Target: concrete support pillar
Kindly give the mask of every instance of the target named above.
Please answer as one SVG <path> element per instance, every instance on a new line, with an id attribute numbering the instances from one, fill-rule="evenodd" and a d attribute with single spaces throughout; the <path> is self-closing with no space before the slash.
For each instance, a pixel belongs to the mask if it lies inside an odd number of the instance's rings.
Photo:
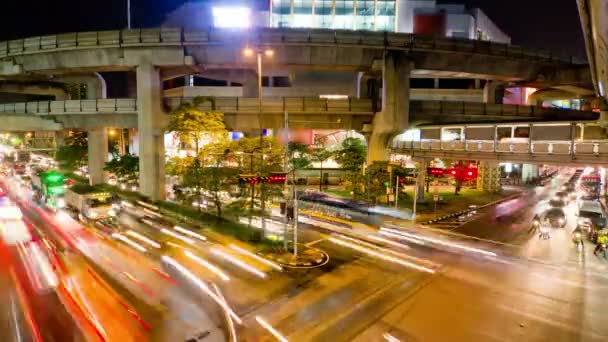
<path id="1" fill-rule="evenodd" d="M 539 170 L 538 165 L 532 164 L 523 164 L 522 169 L 522 179 L 524 182 L 535 178 L 539 176 Z"/>
<path id="2" fill-rule="evenodd" d="M 153 65 L 148 63 L 142 63 L 137 68 L 137 85 L 138 119 L 139 167 L 139 182 L 140 192 L 147 196 L 153 200 L 163 200 L 166 194 L 165 187 L 165 164 L 164 141 L 164 128 L 167 124 L 168 118 L 163 114 L 161 105 L 162 91 L 162 84 L 160 78 L 159 70 Z"/>
<path id="3" fill-rule="evenodd" d="M 417 180 L 417 202 L 421 203 L 425 201 L 425 190 L 427 171 L 428 165 L 428 161 L 425 159 L 423 159 L 419 161 L 418 160 L 419 168 Z"/>
<path id="4" fill-rule="evenodd" d="M 103 169 L 108 158 L 108 137 L 106 128 L 99 128 L 91 130 L 87 131 L 88 141 L 88 166 L 90 179 L 89 180 L 90 184 L 94 185 L 107 182 L 107 174 Z"/>
<path id="5" fill-rule="evenodd" d="M 136 129 L 128 129 L 127 132 L 128 152 L 128 153 L 136 155 L 139 155 L 139 146 L 138 133 Z"/>
<path id="6" fill-rule="evenodd" d="M 358 99 L 365 98 L 369 97 L 369 89 L 368 85 L 369 75 L 368 75 L 364 72 L 358 72 L 357 75 L 357 87 L 356 91 L 357 97 Z"/>
<path id="7" fill-rule="evenodd" d="M 498 162 L 490 162 L 484 161 L 479 163 L 478 168 L 477 189 L 493 193 L 497 193 L 501 191 L 500 174 L 500 168 Z"/>
<path id="8" fill-rule="evenodd" d="M 257 73 L 254 71 L 246 71 L 244 74 L 242 86 L 243 92 L 243 97 L 256 98 L 259 96 L 258 79 Z"/>
<path id="9" fill-rule="evenodd" d="M 368 164 L 377 161 L 388 160 L 389 154 L 387 148 L 390 141 L 394 136 L 403 132 L 408 128 L 409 120 L 409 80 L 411 69 L 410 61 L 406 59 L 404 55 L 397 52 L 387 52 L 383 62 L 382 99 L 382 110 L 375 114 L 373 121 L 373 129 L 368 144 Z"/>
<path id="10" fill-rule="evenodd" d="M 599 101 L 600 115 L 598 119 L 598 124 L 604 128 L 608 128 L 608 104 L 605 98 L 599 98 Z"/>
<path id="11" fill-rule="evenodd" d="M 479 89 L 481 84 L 481 80 L 479 79 L 475 79 L 474 82 L 474 87 L 475 89 Z"/>
<path id="12" fill-rule="evenodd" d="M 65 131 L 61 130 L 54 132 L 54 140 L 55 148 L 59 148 L 63 146 L 65 146 Z"/>
<path id="13" fill-rule="evenodd" d="M 483 91 L 483 99 L 484 103 L 491 104 L 502 104 L 503 102 L 505 88 L 504 90 L 504 84 L 496 81 L 488 80 L 485 85 Z"/>
<path id="14" fill-rule="evenodd" d="M 439 79 L 440 78 L 435 78 L 433 79 L 434 83 L 434 89 L 438 89 L 440 88 Z"/>

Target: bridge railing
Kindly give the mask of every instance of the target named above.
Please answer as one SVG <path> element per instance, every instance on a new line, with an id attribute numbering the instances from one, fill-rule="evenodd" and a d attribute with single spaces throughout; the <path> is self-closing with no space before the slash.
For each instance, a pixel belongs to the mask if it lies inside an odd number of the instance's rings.
<path id="1" fill-rule="evenodd" d="M 373 114 L 372 99 L 356 99 L 352 98 L 344 99 L 324 99 L 312 97 L 292 97 L 270 98 L 262 98 L 262 107 L 264 112 L 275 112 L 280 113 L 287 112 L 298 113 L 305 112 L 336 113 Z M 216 110 L 222 112 L 245 112 L 258 113 L 258 98 L 230 97 L 216 97 L 213 102 L 205 102 L 198 106 L 205 110 Z M 166 97 L 165 102 L 168 108 L 174 108 L 185 102 L 192 102 L 193 98 L 176 98 Z"/>
<path id="2" fill-rule="evenodd" d="M 228 30 L 214 29 L 203 31 L 190 31 L 177 28 L 149 28 L 143 29 L 84 32 L 76 32 L 53 35 L 39 36 L 0 42 L 0 57 L 4 57 L 57 50 L 108 47 L 193 45 L 234 44 L 235 39 L 269 45 L 325 45 L 362 46 L 381 49 L 428 50 L 474 53 L 515 58 L 531 59 L 549 63 L 560 62 L 582 64 L 586 61 L 552 54 L 542 50 L 529 49 L 518 46 L 485 41 L 448 38 L 433 38 L 405 33 L 341 30 L 311 29 L 291 29 L 261 28 L 245 33 L 237 33 Z"/>
<path id="3" fill-rule="evenodd" d="M 29 113 L 39 115 L 48 115 L 88 113 L 132 113 L 137 111 L 137 99 L 86 99 L 84 100 L 47 101 L 37 101 L 0 104 L 0 113 Z M 262 107 L 264 112 L 274 112 L 281 113 L 285 112 L 300 113 L 346 113 L 366 115 L 373 115 L 372 101 L 368 99 L 327 99 L 300 97 L 283 97 L 281 98 L 263 98 Z M 229 113 L 233 112 L 258 113 L 258 98 L 230 97 L 218 97 L 212 102 L 201 103 L 200 108 L 206 110 L 215 110 Z M 191 102 L 194 98 L 176 98 L 168 97 L 163 99 L 168 109 L 174 108 L 185 102 Z"/>
<path id="4" fill-rule="evenodd" d="M 134 113 L 137 109 L 136 99 L 93 99 L 89 100 L 76 100 L 54 101 L 37 101 L 14 103 L 0 104 L 0 113 L 29 113 L 39 115 L 50 115 L 75 113 Z"/>
<path id="5" fill-rule="evenodd" d="M 391 149 L 405 151 L 433 151 L 491 153 L 511 154 L 574 155 L 608 155 L 608 140 L 586 141 L 523 141 L 517 142 L 485 140 L 447 141 L 442 141 L 438 139 L 425 139 L 418 141 L 397 141 L 392 144 Z"/>

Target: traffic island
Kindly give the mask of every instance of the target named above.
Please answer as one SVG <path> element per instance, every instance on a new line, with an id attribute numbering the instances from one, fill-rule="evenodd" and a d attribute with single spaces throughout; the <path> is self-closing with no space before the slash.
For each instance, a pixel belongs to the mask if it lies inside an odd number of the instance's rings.
<path id="1" fill-rule="evenodd" d="M 301 269 L 306 268 L 314 268 L 323 266 L 329 262 L 329 257 L 327 253 L 317 248 L 307 246 L 298 244 L 298 255 L 296 259 L 292 252 L 279 253 L 264 253 L 262 256 L 279 264 L 284 267 Z"/>

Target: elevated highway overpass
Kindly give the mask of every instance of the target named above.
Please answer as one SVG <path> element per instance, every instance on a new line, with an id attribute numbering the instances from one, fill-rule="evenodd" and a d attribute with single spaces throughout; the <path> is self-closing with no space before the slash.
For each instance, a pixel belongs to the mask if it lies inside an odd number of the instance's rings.
<path id="1" fill-rule="evenodd" d="M 487 42 L 450 39 L 432 39 L 409 34 L 310 29 L 263 29 L 241 32 L 222 30 L 192 31 L 169 28 L 69 33 L 19 39 L 0 43 L 0 80 L 32 80 L 69 79 L 75 73 L 94 73 L 103 71 L 132 70 L 136 75 L 136 98 L 129 109 L 117 106 L 113 111 L 101 97 L 93 102 L 35 104 L 36 115 L 47 117 L 63 127 L 83 127 L 89 130 L 90 145 L 103 146 L 107 137 L 99 125 L 138 128 L 140 163 L 140 189 L 154 200 L 164 197 L 164 158 L 163 135 L 167 119 L 163 113 L 162 80 L 169 77 L 215 70 L 254 70 L 254 61 L 242 54 L 245 46 L 270 47 L 274 50 L 273 59 L 265 67 L 283 70 L 313 69 L 322 70 L 349 70 L 382 76 L 381 93 L 382 104 L 377 111 L 356 107 L 321 107 L 293 108 L 294 104 L 286 100 L 276 103 L 265 99 L 264 122 L 259 122 L 244 100 L 226 107 L 226 119 L 229 126 L 239 129 L 242 122 L 246 127 L 282 126 L 281 117 L 287 106 L 294 121 L 326 122 L 329 128 L 353 128 L 368 131 L 369 161 L 387 159 L 386 147 L 390 139 L 407 129 L 412 123 L 450 117 L 450 111 L 425 113 L 427 106 L 410 103 L 409 79 L 412 74 L 453 76 L 505 81 L 538 82 L 549 85 L 557 84 L 579 86 L 589 79 L 586 65 L 538 51 L 533 51 L 519 47 Z M 466 109 L 457 113 L 460 121 L 483 116 L 485 120 L 517 120 L 525 113 L 502 106 L 499 115 L 496 108 L 485 107 L 474 113 Z M 27 103 L 24 108 L 5 106 L 5 112 L 15 114 L 33 113 L 34 105 Z M 92 182 L 103 181 L 103 172 L 92 170 L 91 177 Z M 103 149 L 89 151 L 89 156 L 105 156 Z M 103 165 L 103 160 L 89 163 Z M 526 119 L 537 119 L 535 113 Z M 257 91 L 247 95 L 257 97 Z"/>
<path id="2" fill-rule="evenodd" d="M 260 127 L 258 120 L 258 99 L 239 97 L 217 97 L 212 105 L 208 102 L 198 106 L 204 110 L 224 112 L 226 125 L 230 130 L 241 131 L 259 130 L 261 128 L 281 128 L 284 124 L 284 114 L 288 112 L 291 120 L 290 126 L 294 128 L 339 129 L 350 129 L 370 133 L 370 126 L 375 115 L 371 99 L 326 99 L 299 97 L 277 98 L 262 98 L 263 125 Z M 7 131 L 46 131 L 66 129 L 94 129 L 107 127 L 120 128 L 137 128 L 137 99 L 98 99 L 88 100 L 39 101 L 0 104 L 0 113 L 3 117 L 12 118 L 10 122 L 5 122 L 3 129 Z M 444 101 L 410 101 L 409 120 L 414 126 L 427 123 L 469 123 L 527 121 L 568 120 L 597 119 L 597 113 L 590 112 L 528 106 Z M 185 102 L 191 102 L 193 98 L 177 98 L 169 97 L 164 99 L 163 105 L 166 112 Z M 168 115 L 163 115 L 164 126 L 168 123 Z"/>

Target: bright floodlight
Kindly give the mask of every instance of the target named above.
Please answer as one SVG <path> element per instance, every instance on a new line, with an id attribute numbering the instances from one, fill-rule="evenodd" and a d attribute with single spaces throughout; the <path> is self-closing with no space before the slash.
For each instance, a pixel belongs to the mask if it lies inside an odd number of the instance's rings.
<path id="1" fill-rule="evenodd" d="M 253 49 L 248 47 L 246 48 L 245 48 L 243 52 L 245 56 L 249 57 L 253 55 L 254 53 Z"/>
<path id="2" fill-rule="evenodd" d="M 246 7 L 214 7 L 212 10 L 214 21 L 214 26 L 221 28 L 246 28 L 250 27 L 250 9 Z"/>
<path id="3" fill-rule="evenodd" d="M 274 55 L 274 51 L 270 49 L 266 49 L 268 50 L 265 50 L 265 55 L 268 57 L 272 57 Z"/>

